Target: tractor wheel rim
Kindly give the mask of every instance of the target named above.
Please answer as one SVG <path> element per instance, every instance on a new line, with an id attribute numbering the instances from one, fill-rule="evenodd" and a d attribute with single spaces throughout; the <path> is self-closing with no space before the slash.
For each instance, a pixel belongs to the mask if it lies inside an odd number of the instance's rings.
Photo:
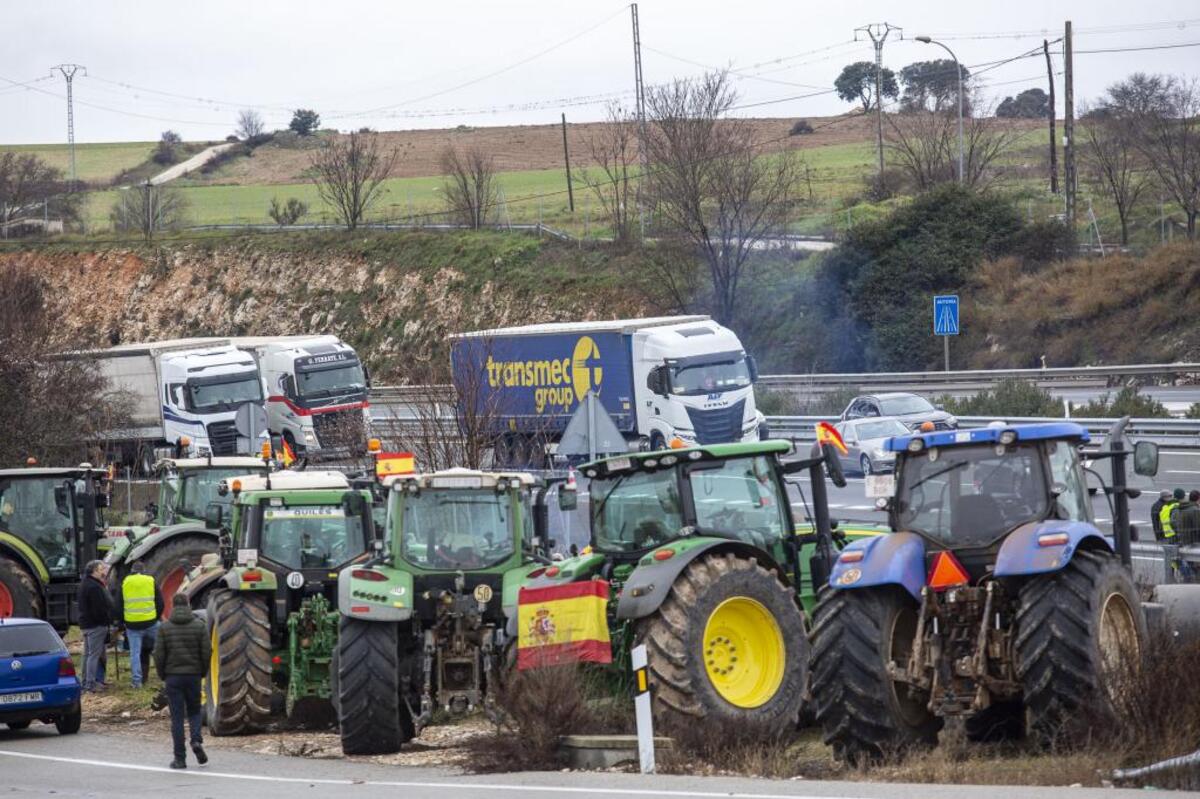
<path id="1" fill-rule="evenodd" d="M 755 708 L 767 703 L 777 694 L 783 681 L 786 664 L 786 645 L 778 623 L 771 612 L 762 603 L 747 597 L 732 597 L 720 603 L 708 618 L 703 635 L 703 655 L 707 677 L 719 695 L 732 705 L 742 708 Z"/>
<path id="2" fill-rule="evenodd" d="M 164 602 L 164 614 L 168 619 L 173 609 L 173 603 L 174 597 L 183 583 L 187 573 L 182 567 L 177 567 L 166 573 L 160 584 L 160 589 Z"/>
<path id="3" fill-rule="evenodd" d="M 1110 678 L 1115 677 L 1119 679 L 1129 676 L 1127 672 L 1140 661 L 1140 646 L 1133 611 L 1123 594 L 1113 592 L 1105 598 L 1101 611 L 1099 630 L 1099 647 L 1104 671 Z"/>
<path id="4" fill-rule="evenodd" d="M 917 626 L 917 614 L 915 610 L 906 608 L 894 615 L 888 633 L 889 637 L 888 646 L 891 662 L 902 670 L 907 669 L 915 641 L 915 635 Z M 911 726 L 919 725 L 927 716 L 926 696 L 916 697 L 910 691 L 907 684 L 892 680 L 891 687 L 894 703 L 901 717 Z"/>
<path id="5" fill-rule="evenodd" d="M 8 618 L 14 616 L 15 603 L 12 595 L 6 584 L 0 583 L 0 618 Z"/>
<path id="6" fill-rule="evenodd" d="M 219 633 L 218 625 L 214 622 L 210 635 L 211 650 L 209 672 L 208 676 L 209 692 L 214 709 L 219 706 L 220 674 Z"/>

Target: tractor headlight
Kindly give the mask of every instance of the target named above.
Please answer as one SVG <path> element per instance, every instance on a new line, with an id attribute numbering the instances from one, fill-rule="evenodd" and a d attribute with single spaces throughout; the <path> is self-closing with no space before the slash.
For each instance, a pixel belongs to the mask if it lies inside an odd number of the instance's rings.
<path id="1" fill-rule="evenodd" d="M 908 443 L 907 450 L 914 453 L 922 451 L 925 445 L 922 439 L 914 437 Z"/>

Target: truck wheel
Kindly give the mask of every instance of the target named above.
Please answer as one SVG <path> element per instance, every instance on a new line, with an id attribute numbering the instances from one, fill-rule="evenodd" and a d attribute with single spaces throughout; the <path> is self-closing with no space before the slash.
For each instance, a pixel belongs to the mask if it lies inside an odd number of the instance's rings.
<path id="1" fill-rule="evenodd" d="M 216 539 L 193 535 L 185 537 L 164 542 L 155 548 L 142 559 L 146 567 L 146 573 L 153 577 L 156 585 L 162 594 L 165 605 L 165 615 L 169 618 L 173 604 L 173 598 L 183 584 L 189 571 L 200 564 L 201 559 L 204 555 L 218 552 Z"/>
<path id="2" fill-rule="evenodd" d="M 19 617 L 44 618 L 42 598 L 34 577 L 19 563 L 0 555 L 0 618 Z"/>
<path id="3" fill-rule="evenodd" d="M 337 680 L 339 695 L 337 703 L 343 752 L 348 755 L 386 754 L 398 752 L 402 744 L 415 737 L 414 722 L 408 705 L 401 696 L 401 671 L 405 664 L 400 655 L 399 639 L 400 625 L 395 623 L 373 622 L 341 616 L 338 646 L 339 675 Z"/>
<path id="4" fill-rule="evenodd" d="M 927 710 L 927 694 L 913 694 L 905 684 L 894 681 L 887 672 L 890 662 L 905 667 L 914 642 L 918 616 L 916 602 L 897 588 L 883 588 L 835 591 L 824 587 L 815 610 L 812 637 L 812 689 L 816 717 L 823 730 L 824 741 L 833 747 L 836 756 L 854 764 L 877 759 L 914 747 L 934 745 L 941 722 Z"/>
<path id="5" fill-rule="evenodd" d="M 675 580 L 667 598 L 656 612 L 644 621 L 640 637 L 646 644 L 656 717 L 669 729 L 680 733 L 705 724 L 728 725 L 751 734 L 773 735 L 798 723 L 807 673 L 808 649 L 803 617 L 790 591 L 776 576 L 752 559 L 728 553 L 703 556 L 690 564 Z"/>
<path id="6" fill-rule="evenodd" d="M 1089 705 L 1110 706 L 1114 683 L 1140 667 L 1148 632 L 1137 592 L 1129 574 L 1115 554 L 1078 550 L 1069 564 L 1061 571 L 1028 579 L 1021 588 L 1015 640 L 1018 676 L 1024 688 L 1024 701 L 1031 733 L 1043 744 L 1060 741 L 1059 737 L 1079 709 Z"/>
<path id="7" fill-rule="evenodd" d="M 256 731 L 265 726 L 270 715 L 272 687 L 272 672 L 270 626 L 266 603 L 260 597 L 222 589 L 209 594 L 206 617 L 212 649 L 208 675 L 204 682 L 204 700 L 209 730 L 216 736 L 239 734 Z"/>

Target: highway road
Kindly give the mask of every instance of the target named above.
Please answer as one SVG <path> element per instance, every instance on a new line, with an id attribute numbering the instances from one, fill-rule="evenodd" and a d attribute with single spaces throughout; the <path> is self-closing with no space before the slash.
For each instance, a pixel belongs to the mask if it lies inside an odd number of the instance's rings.
<path id="1" fill-rule="evenodd" d="M 48 795 L 124 799 L 134 796 L 158 796 L 181 799 L 252 795 L 260 799 L 404 797 L 408 799 L 588 799 L 595 797 L 694 799 L 942 799 L 983 799 L 1002 795 L 1008 799 L 1132 799 L 1145 791 L 1082 788 L 984 787 L 791 780 L 785 781 L 728 777 L 663 776 L 597 772 L 544 772 L 468 776 L 442 769 L 390 766 L 363 761 L 309 759 L 209 748 L 210 764 L 199 768 L 189 754 L 189 769 L 180 772 L 168 768 L 170 741 L 152 741 L 110 733 L 84 732 L 76 736 L 58 736 L 51 727 L 36 727 L 24 732 L 0 731 L 0 785 L 6 795 Z"/>

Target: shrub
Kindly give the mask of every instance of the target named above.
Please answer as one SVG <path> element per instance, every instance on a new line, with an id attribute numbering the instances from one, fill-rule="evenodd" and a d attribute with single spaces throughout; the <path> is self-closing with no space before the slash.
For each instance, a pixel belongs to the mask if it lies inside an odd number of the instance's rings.
<path id="1" fill-rule="evenodd" d="M 1062 403 L 1045 390 L 1030 382 L 1017 379 L 1007 379 L 997 384 L 993 390 L 986 390 L 968 398 L 943 397 L 940 402 L 948 412 L 961 416 L 1030 417 L 1060 417 L 1064 415 Z"/>
<path id="2" fill-rule="evenodd" d="M 174 131 L 168 130 L 163 132 L 152 156 L 154 162 L 161 165 L 169 165 L 175 163 L 178 159 L 178 151 L 182 144 L 182 137 Z"/>
<path id="3" fill-rule="evenodd" d="M 268 216 L 280 226 L 289 226 L 294 224 L 301 218 L 307 214 L 309 210 L 307 204 L 295 198 L 289 198 L 286 203 L 280 204 L 279 199 L 273 196 L 268 211 Z"/>
<path id="4" fill-rule="evenodd" d="M 1103 397 L 1073 409 L 1073 415 L 1085 418 L 1118 418 L 1126 415 L 1136 418 L 1170 418 L 1170 413 L 1163 405 L 1152 397 L 1142 395 L 1137 385 L 1130 385 L 1121 389 L 1114 398 L 1107 394 Z"/>
<path id="5" fill-rule="evenodd" d="M 1064 260 L 1076 254 L 1078 250 L 1077 235 L 1065 224 L 1056 220 L 1045 220 L 1025 225 L 1011 236 L 1005 244 L 1005 249 L 1013 256 L 1019 259 L 1027 270 L 1056 261 Z"/>
<path id="6" fill-rule="evenodd" d="M 776 416 L 799 415 L 800 404 L 795 394 L 785 391 L 766 388 L 755 388 L 755 404 L 759 412 L 766 416 Z"/>
<path id="7" fill-rule="evenodd" d="M 807 119 L 798 119 L 792 126 L 789 132 L 790 136 L 811 134 L 815 131 Z"/>
<path id="8" fill-rule="evenodd" d="M 1191 405 L 1186 413 L 1186 418 L 1191 419 L 1200 419 L 1200 401 Z"/>
<path id="9" fill-rule="evenodd" d="M 294 113 L 288 128 L 300 136 L 307 136 L 312 134 L 318 127 L 320 123 L 320 117 L 314 110 L 308 109 L 297 109 Z"/>

